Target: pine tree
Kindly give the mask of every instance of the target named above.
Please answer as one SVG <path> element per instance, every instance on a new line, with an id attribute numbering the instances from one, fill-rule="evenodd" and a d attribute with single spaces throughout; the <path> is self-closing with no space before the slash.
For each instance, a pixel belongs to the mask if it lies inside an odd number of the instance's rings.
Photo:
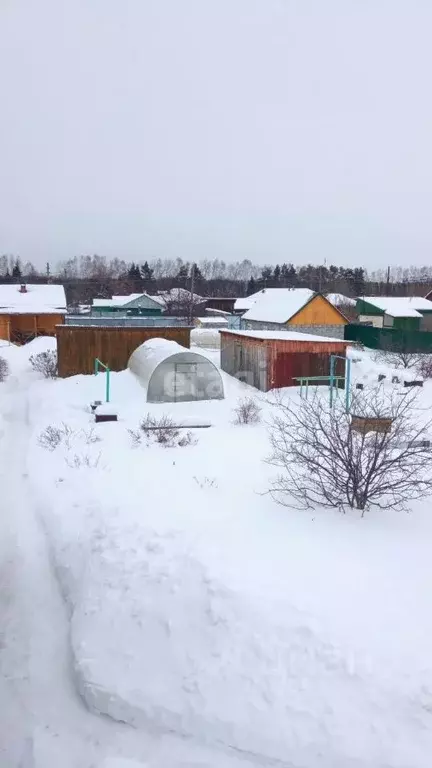
<path id="1" fill-rule="evenodd" d="M 144 284 L 144 289 L 148 292 L 151 288 L 155 288 L 156 282 L 154 276 L 154 270 L 149 265 L 146 260 L 142 266 L 141 265 L 140 272 L 140 276 Z"/>
<path id="2" fill-rule="evenodd" d="M 21 279 L 22 275 L 21 269 L 19 263 L 18 259 L 12 269 L 12 278 L 17 280 L 17 281 Z"/>
<path id="3" fill-rule="evenodd" d="M 273 272 L 273 281 L 277 284 L 279 284 L 281 277 L 281 269 L 279 265 L 276 265 Z"/>
<path id="4" fill-rule="evenodd" d="M 247 287 L 247 294 L 248 296 L 253 294 L 257 291 L 256 282 L 252 275 L 248 282 Z"/>

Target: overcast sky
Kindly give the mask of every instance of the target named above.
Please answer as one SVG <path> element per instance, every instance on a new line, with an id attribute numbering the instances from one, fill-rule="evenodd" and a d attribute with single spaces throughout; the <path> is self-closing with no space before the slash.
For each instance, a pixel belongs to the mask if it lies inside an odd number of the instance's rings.
<path id="1" fill-rule="evenodd" d="M 260 263 L 324 261 L 372 268 L 392 264 L 429 264 L 432 251 L 432 45 L 432 0 L 0 0 L 0 253 L 13 253 L 39 264 L 89 252 L 132 259 L 163 257 L 249 259 Z"/>

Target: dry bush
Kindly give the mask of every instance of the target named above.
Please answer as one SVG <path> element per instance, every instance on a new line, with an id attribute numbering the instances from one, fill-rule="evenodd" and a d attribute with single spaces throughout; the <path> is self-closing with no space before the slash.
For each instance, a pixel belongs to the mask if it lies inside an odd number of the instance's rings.
<path id="1" fill-rule="evenodd" d="M 155 442 L 164 447 L 184 447 L 197 444 L 197 440 L 191 431 L 183 432 L 168 416 L 164 415 L 159 418 L 154 417 L 148 413 L 141 423 L 139 430 L 128 430 L 133 446 L 137 447 L 141 445 L 144 439 L 150 444 Z"/>
<path id="2" fill-rule="evenodd" d="M 234 408 L 235 418 L 234 423 L 238 425 L 249 424 L 254 424 L 260 422 L 261 418 L 261 408 L 253 397 L 246 397 L 239 400 L 235 409 Z"/>
<path id="3" fill-rule="evenodd" d="M 270 491 L 274 499 L 282 505 L 306 509 L 318 506 L 359 509 L 363 513 L 372 507 L 407 509 L 408 502 L 430 495 L 432 491 L 432 452 L 427 441 L 427 430 L 432 423 L 422 424 L 417 403 L 418 394 L 411 390 L 404 394 L 379 387 L 372 390 L 353 393 L 351 411 L 358 416 L 368 418 L 375 417 L 392 419 L 391 431 L 385 432 L 358 432 L 353 429 L 351 415 L 346 413 L 342 402 L 338 400 L 332 408 L 327 397 L 318 393 L 309 400 L 294 403 L 279 400 L 270 431 L 272 453 L 268 462 L 280 468 L 281 472 L 273 482 Z"/>
<path id="4" fill-rule="evenodd" d="M 38 444 L 43 448 L 50 451 L 53 451 L 63 443 L 69 450 L 71 446 L 71 441 L 76 432 L 68 425 L 63 423 L 61 427 L 56 427 L 51 425 L 45 428 L 38 437 Z"/>
<path id="5" fill-rule="evenodd" d="M 76 454 L 65 456 L 65 461 L 68 466 L 72 469 L 79 469 L 83 468 L 96 469 L 99 467 L 101 456 L 101 454 L 95 457 L 91 457 L 86 454 L 82 455 Z"/>
<path id="6" fill-rule="evenodd" d="M 144 433 L 148 439 L 152 439 L 156 442 L 165 447 L 173 447 L 177 444 L 180 433 L 180 430 L 176 427 L 174 422 L 168 416 L 164 415 L 158 419 L 149 414 L 148 413 L 141 423 L 140 428 Z"/>
<path id="7" fill-rule="evenodd" d="M 48 350 L 48 351 L 39 353 L 30 357 L 29 361 L 34 370 L 41 374 L 46 378 L 56 378 L 58 374 L 57 353 L 55 350 Z"/>
<path id="8" fill-rule="evenodd" d="M 9 374 L 9 366 L 7 361 L 2 357 L 0 357 L 0 383 L 5 381 Z"/>
<path id="9" fill-rule="evenodd" d="M 419 375 L 424 379 L 432 379 L 432 355 L 419 355 L 418 364 L 416 370 Z"/>

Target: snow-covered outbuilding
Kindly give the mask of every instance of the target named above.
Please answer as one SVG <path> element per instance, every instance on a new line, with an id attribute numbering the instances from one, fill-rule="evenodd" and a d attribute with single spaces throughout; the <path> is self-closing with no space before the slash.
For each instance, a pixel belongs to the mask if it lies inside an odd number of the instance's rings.
<path id="1" fill-rule="evenodd" d="M 224 393 L 222 378 L 219 370 L 211 361 L 201 354 L 193 352 L 173 341 L 156 338 L 144 343 L 134 351 L 129 360 L 128 367 L 137 377 L 147 392 L 147 401 L 155 403 L 162 402 L 181 402 L 218 399 L 223 399 Z"/>
<path id="2" fill-rule="evenodd" d="M 0 338 L 20 343 L 28 341 L 38 336 L 54 336 L 56 332 L 56 326 L 63 323 L 67 311 L 65 291 L 63 285 L 49 284 L 2 284 L 0 288 Z"/>

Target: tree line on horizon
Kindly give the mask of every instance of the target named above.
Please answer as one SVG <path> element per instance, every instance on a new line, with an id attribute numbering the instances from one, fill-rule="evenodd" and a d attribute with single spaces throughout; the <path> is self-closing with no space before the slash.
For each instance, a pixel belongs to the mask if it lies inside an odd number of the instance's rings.
<path id="1" fill-rule="evenodd" d="M 43 269 L 38 269 L 30 262 L 23 262 L 16 256 L 0 256 L 0 283 L 39 282 L 61 283 L 65 285 L 68 301 L 71 305 L 90 303 L 93 298 L 146 292 L 150 294 L 178 287 L 186 288 L 201 296 L 213 296 L 240 297 L 249 295 L 264 288 L 306 288 L 327 293 L 338 293 L 350 297 L 365 295 L 424 295 L 432 286 L 432 267 L 396 267 L 369 272 L 362 267 L 344 267 L 332 265 L 309 265 L 296 266 L 292 263 L 260 266 L 247 259 L 230 263 L 218 259 L 202 260 L 197 263 L 185 261 L 180 258 L 147 260 L 140 262 L 128 262 L 122 259 L 108 259 L 98 255 L 77 257 L 52 265 L 48 262 Z"/>

